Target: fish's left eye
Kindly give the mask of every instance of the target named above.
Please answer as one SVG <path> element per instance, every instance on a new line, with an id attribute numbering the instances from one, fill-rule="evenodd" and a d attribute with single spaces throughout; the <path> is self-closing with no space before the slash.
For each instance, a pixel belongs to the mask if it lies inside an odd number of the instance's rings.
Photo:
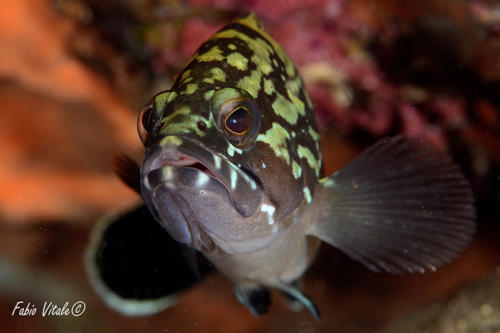
<path id="1" fill-rule="evenodd" d="M 222 135 L 233 145 L 241 149 L 249 148 L 254 142 L 259 132 L 261 124 L 261 114 L 259 106 L 252 96 L 242 89 L 230 88 L 223 88 L 214 93 L 211 100 L 211 107 L 214 118 Z"/>
<path id="2" fill-rule="evenodd" d="M 249 129 L 251 124 L 251 116 L 248 110 L 244 107 L 240 106 L 231 111 L 226 117 L 224 123 L 225 127 L 234 134 L 238 135 L 242 135 L 246 133 Z"/>

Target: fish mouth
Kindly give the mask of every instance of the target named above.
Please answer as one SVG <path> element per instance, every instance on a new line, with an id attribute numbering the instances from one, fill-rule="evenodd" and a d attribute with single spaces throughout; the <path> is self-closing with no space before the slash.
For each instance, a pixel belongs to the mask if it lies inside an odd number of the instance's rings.
<path id="1" fill-rule="evenodd" d="M 141 170 L 141 192 L 148 206 L 158 220 L 166 225 L 168 232 L 178 241 L 188 244 L 192 243 L 194 234 L 203 231 L 194 229 L 201 214 L 190 207 L 194 206 L 199 207 L 199 203 L 193 205 L 193 200 L 203 200 L 214 205 L 213 209 L 225 209 L 231 206 L 243 219 L 252 216 L 257 210 L 263 199 L 262 188 L 256 180 L 224 157 L 184 137 L 171 137 L 176 144 L 157 145 L 154 149 L 147 152 Z"/>

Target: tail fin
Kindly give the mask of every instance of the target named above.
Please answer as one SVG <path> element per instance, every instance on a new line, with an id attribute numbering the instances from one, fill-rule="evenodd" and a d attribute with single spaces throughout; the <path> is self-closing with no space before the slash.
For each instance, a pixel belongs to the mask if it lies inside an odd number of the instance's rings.
<path id="1" fill-rule="evenodd" d="M 109 306 L 125 315 L 133 316 L 153 314 L 161 311 L 175 304 L 177 294 L 183 290 L 195 284 L 205 276 L 213 269 L 210 263 L 197 251 L 175 241 L 169 235 L 153 217 L 145 205 L 141 206 L 122 215 L 101 220 L 93 232 L 91 241 L 87 249 L 85 261 L 87 273 L 94 288 Z"/>

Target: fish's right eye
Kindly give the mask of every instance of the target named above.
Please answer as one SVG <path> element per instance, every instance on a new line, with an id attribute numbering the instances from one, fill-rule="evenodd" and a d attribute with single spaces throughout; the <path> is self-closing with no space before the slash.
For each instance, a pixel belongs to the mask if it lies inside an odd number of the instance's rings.
<path id="1" fill-rule="evenodd" d="M 154 103 L 150 102 L 148 104 L 143 107 L 139 114 L 137 122 L 137 128 L 139 136 L 143 145 L 145 144 L 149 133 L 151 129 L 152 123 L 153 104 Z"/>

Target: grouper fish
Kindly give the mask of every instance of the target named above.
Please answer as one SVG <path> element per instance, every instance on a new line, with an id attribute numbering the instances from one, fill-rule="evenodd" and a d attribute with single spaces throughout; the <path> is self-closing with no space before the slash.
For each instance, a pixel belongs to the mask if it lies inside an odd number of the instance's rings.
<path id="1" fill-rule="evenodd" d="M 280 290 L 293 308 L 307 308 L 317 319 L 321 315 L 310 297 L 302 290 L 300 279 L 314 259 L 321 241 L 333 246 L 373 271 L 395 273 L 432 271 L 457 256 L 472 239 L 475 229 L 475 212 L 471 189 L 458 167 L 446 154 L 423 140 L 400 135 L 380 140 L 359 155 L 344 168 L 329 176 L 323 176 L 320 139 L 311 101 L 296 67 L 280 46 L 262 29 L 255 15 L 248 14 L 227 25 L 202 44 L 176 79 L 171 89 L 156 94 L 142 110 L 138 118 L 139 136 L 147 150 L 141 167 L 123 155 L 114 160 L 117 172 L 125 182 L 141 194 L 146 205 L 98 224 L 87 252 L 87 270 L 93 284 L 109 305 L 128 315 L 155 313 L 171 305 L 176 294 L 194 284 L 215 269 L 231 280 L 238 300 L 254 314 L 265 313 L 270 305 L 270 289 Z"/>

